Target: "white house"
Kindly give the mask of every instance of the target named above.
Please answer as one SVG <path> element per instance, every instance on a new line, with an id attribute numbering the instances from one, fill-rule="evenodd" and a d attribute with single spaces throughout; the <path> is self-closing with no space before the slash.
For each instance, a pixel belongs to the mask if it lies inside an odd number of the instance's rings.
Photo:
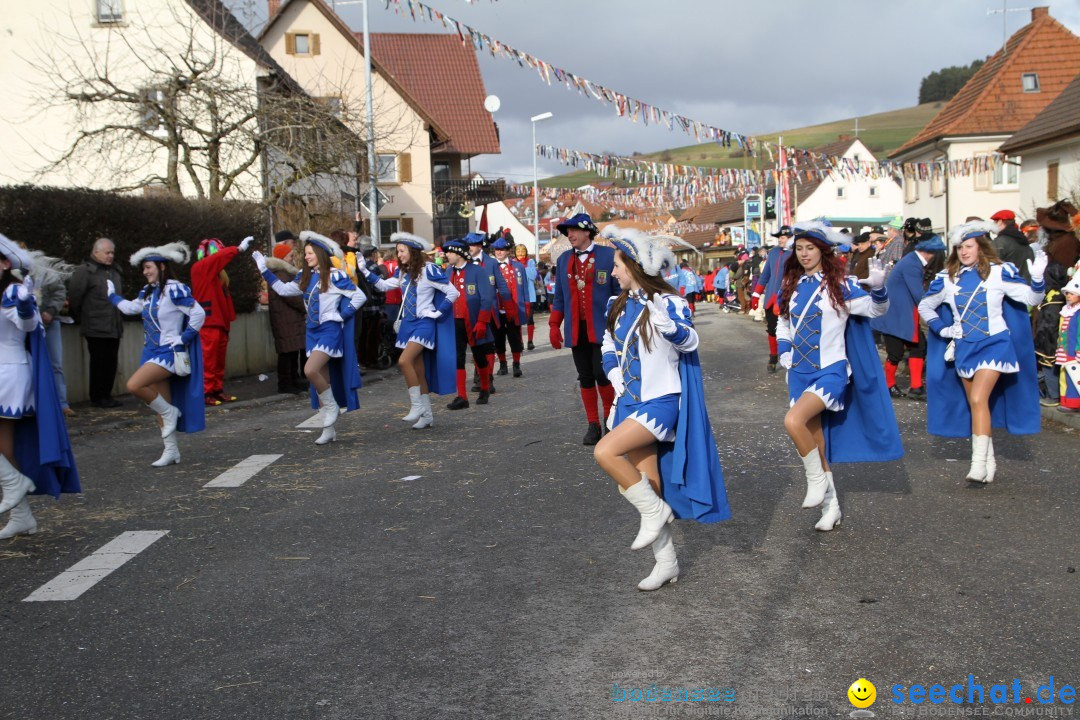
<path id="1" fill-rule="evenodd" d="M 791 189 L 792 201 L 795 208 L 794 219 L 798 221 L 826 217 L 834 224 L 847 226 L 884 225 L 900 213 L 903 205 L 902 188 L 893 178 L 885 176 L 874 178 L 862 173 L 855 173 L 849 176 L 833 172 L 815 182 L 794 183 Z M 860 139 L 842 135 L 838 141 L 820 148 L 815 148 L 814 152 L 859 163 L 874 162 L 876 158 Z"/>

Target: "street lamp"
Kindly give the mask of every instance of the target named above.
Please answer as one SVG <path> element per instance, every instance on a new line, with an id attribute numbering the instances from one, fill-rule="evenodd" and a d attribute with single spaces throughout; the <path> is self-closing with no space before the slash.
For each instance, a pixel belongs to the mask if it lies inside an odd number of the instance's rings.
<path id="1" fill-rule="evenodd" d="M 536 134 L 536 124 L 541 121 L 549 119 L 554 116 L 552 112 L 546 112 L 541 114 L 531 117 L 532 129 L 532 136 L 534 189 L 534 225 L 535 259 L 538 266 L 539 264 L 539 230 L 538 197 L 537 157 Z"/>

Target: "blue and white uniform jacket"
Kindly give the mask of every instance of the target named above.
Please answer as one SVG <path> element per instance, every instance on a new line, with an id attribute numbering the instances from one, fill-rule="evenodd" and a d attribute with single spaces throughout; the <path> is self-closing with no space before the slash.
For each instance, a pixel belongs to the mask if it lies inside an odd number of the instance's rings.
<path id="1" fill-rule="evenodd" d="M 4 322 L 0 322 L 0 364 L 29 365 L 30 356 L 26 346 L 26 335 L 34 330 L 41 320 L 31 294 L 21 301 L 18 296 L 19 284 L 11 283 L 4 292 L 1 305 Z"/>
<path id="2" fill-rule="evenodd" d="M 1012 263 L 994 264 L 990 265 L 990 271 L 985 281 L 981 280 L 975 266 L 963 266 L 954 280 L 950 278 L 947 270 L 937 273 L 918 306 L 919 314 L 933 332 L 939 336 L 946 323 L 939 318 L 936 309 L 943 303 L 949 303 L 954 318 L 960 318 L 963 341 L 976 342 L 1008 330 L 1002 314 L 1002 303 L 1005 296 L 1015 301 L 1031 306 L 1039 305 L 1044 295 L 1044 286 L 1042 282 L 1028 284 Z"/>
<path id="3" fill-rule="evenodd" d="M 791 370 L 802 373 L 812 373 L 842 361 L 847 362 L 845 335 L 848 314 L 860 315 L 873 318 L 884 315 L 889 308 L 888 295 L 884 288 L 869 293 L 860 286 L 854 277 L 847 277 L 843 287 L 844 309 L 835 309 L 822 282 L 822 273 L 800 277 L 789 305 L 789 316 L 780 315 L 777 324 L 778 353 L 782 356 L 791 351 Z"/>
<path id="4" fill-rule="evenodd" d="M 333 267 L 330 271 L 330 279 L 325 292 L 319 291 L 320 283 L 320 276 L 318 272 L 313 272 L 307 288 L 302 290 L 299 284 L 303 273 L 299 273 L 293 281 L 286 283 L 279 280 L 270 271 L 264 272 L 264 277 L 275 292 L 282 297 L 295 296 L 303 297 L 306 309 L 306 327 L 313 329 L 327 322 L 342 323 L 354 315 L 367 299 L 363 291 L 356 287 L 345 271 Z M 347 300 L 342 304 L 341 299 Z"/>
<path id="5" fill-rule="evenodd" d="M 382 279 L 370 274 L 368 279 L 381 291 L 396 289 L 402 289 L 402 305 L 401 318 L 405 320 L 428 318 L 438 318 L 447 313 L 452 311 L 454 302 L 460 293 L 449 279 L 445 271 L 432 263 L 426 263 L 415 283 L 409 276 L 402 277 L 400 267 L 391 278 Z M 436 308 L 435 292 L 443 293 L 443 297 Z"/>
<path id="6" fill-rule="evenodd" d="M 197 336 L 205 320 L 205 313 L 201 305 L 194 300 L 190 287 L 176 280 L 168 280 L 163 289 L 158 285 L 144 286 L 135 300 L 126 300 L 114 293 L 109 299 L 124 315 L 142 315 L 145 337 L 145 347 L 151 350 L 170 349 L 178 345 L 189 345 Z"/>
<path id="7" fill-rule="evenodd" d="M 693 326 L 687 301 L 676 295 L 664 295 L 663 300 L 670 318 L 675 324 L 675 331 L 664 335 L 650 327 L 651 348 L 647 350 L 640 338 L 640 324 L 638 320 L 647 299 L 644 295 L 631 292 L 623 310 L 616 322 L 614 335 L 606 329 L 601 349 L 605 374 L 617 367 L 621 368 L 626 394 L 633 403 L 643 402 L 671 394 L 678 394 L 682 391 L 679 369 L 679 354 L 697 350 L 698 336 Z M 634 335 L 628 343 L 627 336 L 630 332 Z M 609 309 L 615 298 L 611 298 L 608 304 Z"/>

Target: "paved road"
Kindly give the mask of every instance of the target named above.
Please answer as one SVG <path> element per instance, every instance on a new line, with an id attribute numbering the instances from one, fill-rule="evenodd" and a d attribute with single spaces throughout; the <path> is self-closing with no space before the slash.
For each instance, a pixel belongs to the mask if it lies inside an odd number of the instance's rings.
<path id="1" fill-rule="evenodd" d="M 35 500 L 40 534 L 0 543 L 0 636 L 4 655 L 0 718 L 260 718 L 528 718 L 705 716 L 725 712 L 765 718 L 792 711 L 847 716 L 847 687 L 860 676 L 877 684 L 876 714 L 913 716 L 920 707 L 890 703 L 892 685 L 931 684 L 1020 682 L 1026 695 L 1055 675 L 1057 686 L 1080 683 L 1077 538 L 1080 534 L 1075 432 L 1049 423 L 1039 437 L 996 436 L 1000 467 L 995 484 L 975 490 L 963 482 L 968 445 L 925 435 L 923 404 L 896 404 L 908 454 L 903 463 L 838 467 L 844 523 L 835 533 L 815 533 L 816 511 L 801 511 L 802 470 L 781 425 L 787 398 L 782 377 L 765 374 L 763 326 L 707 308 L 698 319 L 710 407 L 735 518 L 719 526 L 677 524 L 675 535 L 683 572 L 678 584 L 648 595 L 633 588 L 651 569 L 651 555 L 628 551 L 637 518 L 579 443 L 584 428 L 569 354 L 542 347 L 529 355 L 523 379 L 500 378 L 491 406 L 437 414 L 433 431 L 410 432 L 398 418 L 407 410 L 403 383 L 393 378 L 364 389 L 362 410 L 342 418 L 337 444 L 317 449 L 312 431 L 295 428 L 313 414 L 300 400 L 217 414 L 209 432 L 181 439 L 183 464 L 162 472 L 148 466 L 161 449 L 149 424 L 75 439 L 86 493 L 57 502 Z M 30 594 L 119 535 L 132 531 L 168 532 L 74 601 L 22 602 Z M 732 689 L 734 702 L 661 703 L 614 701 L 620 691 L 652 686 Z M 239 488 L 201 488 L 251 455 L 282 454 Z"/>

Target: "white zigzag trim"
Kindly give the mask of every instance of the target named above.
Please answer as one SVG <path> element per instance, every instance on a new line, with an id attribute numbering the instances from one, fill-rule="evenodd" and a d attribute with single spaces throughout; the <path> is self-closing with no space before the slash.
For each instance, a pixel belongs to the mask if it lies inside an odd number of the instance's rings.
<path id="1" fill-rule="evenodd" d="M 403 343 L 400 340 L 395 343 L 398 348 L 404 349 L 409 342 L 414 342 L 429 350 L 434 349 L 435 345 L 433 340 L 416 336 L 411 336 L 408 340 Z"/>
<path id="2" fill-rule="evenodd" d="M 147 360 L 147 364 L 156 364 L 162 367 L 170 372 L 174 372 L 174 363 L 170 361 L 167 361 L 163 358 L 155 357 Z"/>
<path id="3" fill-rule="evenodd" d="M 984 369 L 994 370 L 1003 374 L 1009 374 L 1018 373 L 1020 369 L 1018 363 L 1008 363 L 1000 361 L 980 361 L 973 369 L 967 370 L 957 369 L 957 373 L 961 378 L 970 379 L 978 371 Z"/>
<path id="4" fill-rule="evenodd" d="M 634 412 L 625 418 L 627 420 L 633 419 L 648 430 L 660 441 L 668 441 L 674 434 L 671 429 L 667 428 L 650 417 L 646 414 L 638 412 Z"/>
<path id="5" fill-rule="evenodd" d="M 832 411 L 840 411 L 844 409 L 844 405 L 838 400 L 834 400 L 831 395 L 821 388 L 814 384 L 804 390 L 802 394 L 810 393 L 815 395 L 821 399 L 824 404 L 826 409 Z M 789 407 L 793 407 L 796 403 L 796 399 L 789 399 Z"/>
<path id="6" fill-rule="evenodd" d="M 343 356 L 343 350 L 333 350 L 327 346 L 317 344 L 312 350 L 311 352 L 321 352 L 332 358 L 339 358 Z"/>

